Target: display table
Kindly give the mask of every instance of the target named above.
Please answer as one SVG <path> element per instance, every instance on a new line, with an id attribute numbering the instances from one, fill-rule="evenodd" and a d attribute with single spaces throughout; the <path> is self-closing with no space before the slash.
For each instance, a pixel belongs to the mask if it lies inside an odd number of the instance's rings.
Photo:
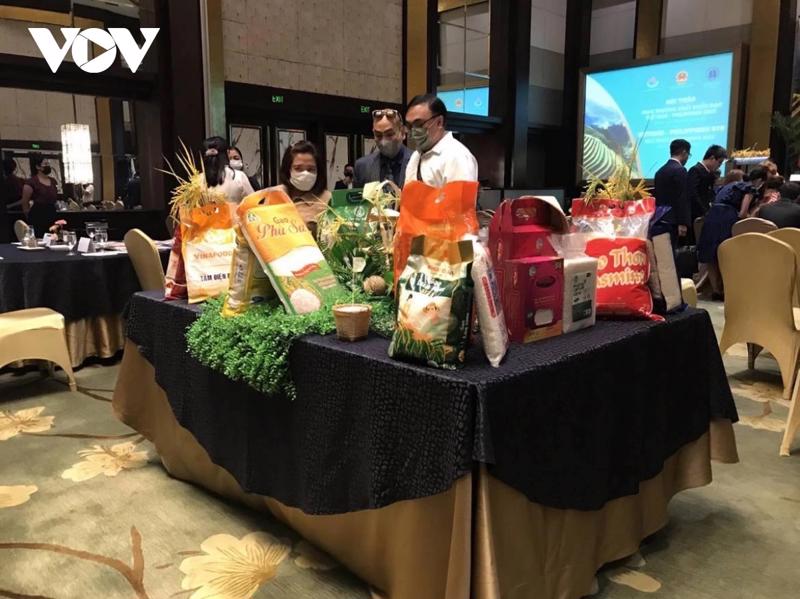
<path id="1" fill-rule="evenodd" d="M 88 357 L 110 358 L 123 348 L 125 337 L 122 316 L 123 309 L 133 293 L 141 289 L 135 272 L 127 254 L 113 253 L 102 256 L 69 255 L 65 252 L 46 249 L 39 251 L 25 251 L 14 245 L 0 243 L 0 313 L 35 307 L 46 307 L 57 311 L 65 317 L 67 342 L 74 368 L 81 365 Z M 168 252 L 162 251 L 162 259 L 167 260 Z"/>
<path id="2" fill-rule="evenodd" d="M 692 309 L 661 324 L 646 322 L 602 322 L 592 329 L 526 346 L 513 346 L 501 369 L 490 368 L 477 347 L 468 353 L 466 369 L 450 373 L 393 361 L 386 354 L 388 341 L 376 337 L 351 345 L 329 337 L 308 336 L 294 343 L 289 357 L 298 392 L 296 401 L 262 395 L 198 364 L 186 351 L 185 330 L 197 317 L 197 308 L 160 300 L 156 294 L 136 294 L 129 305 L 126 349 L 113 403 L 118 417 L 154 442 L 169 473 L 274 513 L 392 599 L 580 597 L 589 591 L 595 571 L 603 563 L 635 553 L 641 540 L 665 525 L 667 501 L 678 491 L 711 481 L 710 458 L 737 461 L 731 424 L 737 417 L 708 314 Z"/>

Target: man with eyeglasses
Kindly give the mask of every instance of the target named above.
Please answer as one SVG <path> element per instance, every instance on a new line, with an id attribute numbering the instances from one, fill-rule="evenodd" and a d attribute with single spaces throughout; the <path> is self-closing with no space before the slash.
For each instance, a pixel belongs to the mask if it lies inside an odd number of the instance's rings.
<path id="1" fill-rule="evenodd" d="M 378 151 L 358 159 L 355 164 L 353 187 L 362 189 L 367 182 L 391 180 L 402 188 L 405 181 L 405 170 L 412 152 L 403 143 L 405 136 L 405 130 L 400 113 L 396 109 L 387 108 L 372 111 L 373 135 Z"/>
<path id="2" fill-rule="evenodd" d="M 691 216 L 691 212 L 687 192 L 687 172 L 685 166 L 691 154 L 691 145 L 686 139 L 676 139 L 670 143 L 670 159 L 656 173 L 654 179 L 654 193 L 657 206 L 668 206 L 672 209 L 664 216 L 664 221 L 670 224 L 672 228 L 671 234 L 673 243 L 673 247 L 677 247 L 678 238 L 685 238 L 688 232 Z"/>
<path id="3" fill-rule="evenodd" d="M 410 136 L 416 148 L 409 161 L 406 171 L 405 181 L 418 180 L 435 187 L 441 187 L 450 182 L 457 181 L 478 181 L 478 169 L 476 159 L 464 145 L 454 138 L 452 133 L 446 130 L 447 110 L 443 101 L 433 94 L 425 94 L 414 97 L 409 104 L 406 115 L 406 123 L 410 130 Z"/>

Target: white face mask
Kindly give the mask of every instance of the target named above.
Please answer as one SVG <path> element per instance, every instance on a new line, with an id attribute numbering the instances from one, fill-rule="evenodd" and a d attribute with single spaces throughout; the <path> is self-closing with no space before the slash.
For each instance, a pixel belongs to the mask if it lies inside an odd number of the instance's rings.
<path id="1" fill-rule="evenodd" d="M 309 171 L 295 172 L 293 170 L 290 180 L 291 185 L 296 189 L 303 192 L 310 191 L 314 186 L 317 179 L 317 174 Z"/>
<path id="2" fill-rule="evenodd" d="M 237 170 L 243 170 L 243 161 L 241 160 L 230 160 L 229 164 L 232 169 Z"/>

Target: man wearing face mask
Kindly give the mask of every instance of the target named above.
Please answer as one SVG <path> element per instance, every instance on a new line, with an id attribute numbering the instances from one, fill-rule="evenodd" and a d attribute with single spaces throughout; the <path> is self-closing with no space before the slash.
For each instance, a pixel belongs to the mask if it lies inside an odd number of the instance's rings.
<path id="1" fill-rule="evenodd" d="M 410 130 L 410 136 L 416 148 L 409 161 L 406 171 L 405 181 L 419 180 L 434 187 L 441 187 L 450 182 L 457 181 L 478 181 L 478 169 L 476 159 L 466 147 L 454 138 L 452 133 L 446 130 L 447 110 L 442 100 L 432 94 L 418 95 L 410 101 L 406 116 L 406 122 Z"/>
<path id="2" fill-rule="evenodd" d="M 345 189 L 354 189 L 354 168 L 352 164 L 349 163 L 344 166 L 343 172 L 343 178 L 337 181 L 335 185 L 334 189 L 338 190 Z"/>
<path id="3" fill-rule="evenodd" d="M 363 188 L 367 182 L 391 180 L 402 188 L 405 181 L 405 171 L 412 152 L 402 143 L 405 139 L 405 130 L 400 113 L 396 110 L 391 108 L 373 110 L 373 135 L 378 151 L 372 153 L 357 160 L 354 170 L 354 188 Z"/>
<path id="4" fill-rule="evenodd" d="M 685 238 L 688 233 L 691 217 L 691 209 L 687 193 L 687 171 L 685 167 L 691 154 L 691 145 L 686 139 L 676 139 L 670 143 L 670 159 L 656 173 L 654 179 L 654 193 L 657 206 L 667 206 L 671 208 L 664 217 L 664 222 L 670 225 L 673 247 L 677 247 L 679 238 Z"/>
<path id="5" fill-rule="evenodd" d="M 56 181 L 51 175 L 52 170 L 46 159 L 41 155 L 35 154 L 30 157 L 31 171 L 31 177 L 24 183 L 22 197 L 22 208 L 28 224 L 33 227 L 37 236 L 41 236 L 49 230 L 57 218 L 56 205 L 58 191 Z"/>

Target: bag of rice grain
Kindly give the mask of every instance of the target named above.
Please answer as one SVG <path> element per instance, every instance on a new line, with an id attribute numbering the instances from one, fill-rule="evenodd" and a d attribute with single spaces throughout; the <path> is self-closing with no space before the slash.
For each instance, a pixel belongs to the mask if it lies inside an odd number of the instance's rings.
<path id="1" fill-rule="evenodd" d="M 653 313 L 653 300 L 648 283 L 651 267 L 647 249 L 648 224 L 655 210 L 654 197 L 627 202 L 603 199 L 588 202 L 583 199 L 572 200 L 572 219 L 576 232 L 589 233 L 585 254 L 598 259 L 597 283 L 597 315 L 613 317 L 629 317 L 662 320 L 660 316 Z"/>
<path id="2" fill-rule="evenodd" d="M 499 367 L 508 349 L 509 339 L 501 299 L 493 265 L 488 251 L 478 239 L 473 239 L 473 250 L 474 258 L 471 275 L 474 286 L 474 295 L 481 338 L 485 354 L 492 366 Z"/>
<path id="3" fill-rule="evenodd" d="M 398 308 L 397 325 L 389 349 L 389 356 L 423 362 L 430 366 L 447 369 L 454 369 L 464 364 L 473 296 L 473 288 L 470 272 L 473 259 L 473 246 L 470 240 L 455 242 L 422 236 L 418 236 L 411 241 L 410 252 L 406 265 L 400 276 L 398 284 Z"/>
<path id="4" fill-rule="evenodd" d="M 232 257 L 236 242 L 234 228 L 233 205 L 227 202 L 207 205 L 189 210 L 180 209 L 180 223 L 182 243 L 182 252 L 189 303 L 198 303 L 217 296 L 227 291 Z"/>
<path id="5" fill-rule="evenodd" d="M 237 208 L 236 243 L 231 266 L 229 290 L 221 311 L 222 317 L 230 317 L 245 313 L 251 306 L 275 297 L 275 293 L 265 272 L 249 245 L 242 231 L 242 220 L 249 209 L 257 206 L 262 197 L 258 194 L 251 194 L 242 201 Z"/>
<path id="6" fill-rule="evenodd" d="M 394 258 L 394 281 L 397 282 L 401 272 L 405 268 L 412 239 L 418 236 L 423 235 L 453 242 L 462 239 L 466 234 L 477 235 L 478 229 L 476 202 L 478 187 L 478 182 L 456 181 L 447 184 L 441 188 L 434 188 L 420 181 L 410 181 L 402 189 L 400 213 L 396 226 L 393 250 Z"/>
<path id="7" fill-rule="evenodd" d="M 245 199 L 249 207 L 245 210 L 241 225 L 243 234 L 269 279 L 280 300 L 289 313 L 302 314 L 317 311 L 325 304 L 335 300 L 343 291 L 311 234 L 290 198 L 281 191 L 261 190 Z"/>

